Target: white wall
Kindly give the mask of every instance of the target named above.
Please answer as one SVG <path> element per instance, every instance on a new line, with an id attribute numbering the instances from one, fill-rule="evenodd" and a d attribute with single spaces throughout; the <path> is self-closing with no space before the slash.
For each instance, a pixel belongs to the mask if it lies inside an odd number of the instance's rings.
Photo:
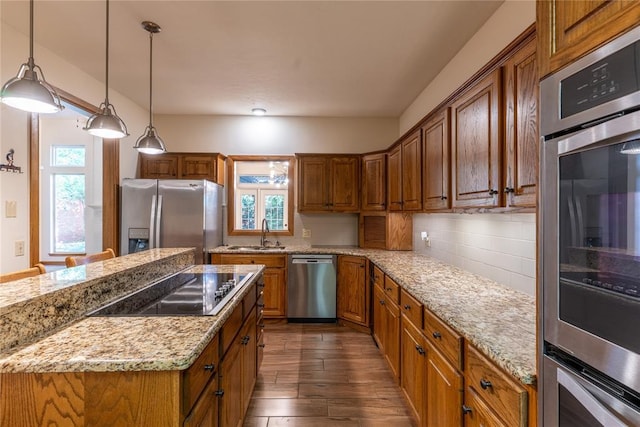
<path id="1" fill-rule="evenodd" d="M 449 263 L 531 295 L 535 295 L 535 246 L 536 226 L 534 214 L 418 214 L 413 217 L 414 250 L 428 254 Z M 399 130 L 401 135 L 413 126 L 502 50 L 535 21 L 535 1 L 507 0 L 403 113 L 400 118 Z M 420 231 L 427 231 L 431 237 L 431 247 L 427 249 L 420 239 Z"/>
<path id="2" fill-rule="evenodd" d="M 6 272 L 29 267 L 29 218 L 27 162 L 28 158 L 27 133 L 28 113 L 13 109 L 2 104 L 0 108 L 0 162 L 4 163 L 4 157 L 10 148 L 14 149 L 15 164 L 23 167 L 24 174 L 0 173 L 0 272 Z M 104 99 L 104 83 L 93 78 L 48 50 L 36 44 L 34 51 L 35 62 L 42 68 L 49 83 L 97 106 Z M 120 176 L 130 176 L 131 170 L 135 171 L 137 154 L 132 148 L 138 136 L 142 134 L 148 120 L 148 111 L 111 89 L 110 99 L 127 125 L 131 136 L 122 140 L 120 148 Z M 15 76 L 20 65 L 27 60 L 29 49 L 28 38 L 0 20 L 0 85 Z M 4 214 L 6 200 L 17 201 L 17 218 L 6 218 Z M 14 257 L 14 244 L 16 240 L 25 240 L 25 256 Z"/>

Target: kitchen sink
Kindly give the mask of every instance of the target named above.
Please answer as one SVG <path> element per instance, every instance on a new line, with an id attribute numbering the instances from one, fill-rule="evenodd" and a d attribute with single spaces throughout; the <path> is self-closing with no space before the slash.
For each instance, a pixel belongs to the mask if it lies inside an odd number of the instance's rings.
<path id="1" fill-rule="evenodd" d="M 247 250 L 268 251 L 280 251 L 285 249 L 285 246 L 270 246 L 248 245 L 238 245 L 236 246 L 228 246 L 227 249 L 230 250 Z"/>

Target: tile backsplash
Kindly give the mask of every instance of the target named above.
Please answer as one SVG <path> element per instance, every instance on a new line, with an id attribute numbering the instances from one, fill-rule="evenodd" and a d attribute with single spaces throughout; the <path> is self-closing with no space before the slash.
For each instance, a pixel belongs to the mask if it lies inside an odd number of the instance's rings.
<path id="1" fill-rule="evenodd" d="M 535 296 L 536 258 L 536 221 L 534 213 L 486 214 L 414 214 L 413 219 L 413 246 L 415 251 L 425 254 L 510 287 L 516 290 Z M 420 239 L 423 231 L 427 231 L 430 241 L 430 248 Z"/>

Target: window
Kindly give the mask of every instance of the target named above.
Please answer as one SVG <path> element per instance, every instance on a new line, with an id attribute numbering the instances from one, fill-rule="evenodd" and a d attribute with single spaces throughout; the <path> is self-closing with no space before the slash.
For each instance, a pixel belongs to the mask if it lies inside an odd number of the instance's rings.
<path id="1" fill-rule="evenodd" d="M 239 156 L 229 158 L 229 202 L 228 206 L 229 216 L 229 234 L 234 235 L 247 234 L 258 234 L 261 230 L 264 219 L 267 223 L 271 233 L 293 235 L 292 219 L 293 215 L 290 205 L 293 195 L 293 184 L 291 180 L 292 164 L 293 159 L 289 157 L 266 157 L 254 160 Z"/>

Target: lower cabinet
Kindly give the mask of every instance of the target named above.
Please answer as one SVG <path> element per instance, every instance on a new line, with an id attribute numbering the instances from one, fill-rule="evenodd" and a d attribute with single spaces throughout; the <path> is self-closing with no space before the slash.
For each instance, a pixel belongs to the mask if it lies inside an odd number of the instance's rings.
<path id="1" fill-rule="evenodd" d="M 463 403 L 463 375 L 456 369 L 427 341 L 426 349 L 427 353 L 426 368 L 427 385 L 426 390 L 426 426 L 434 426 L 462 427 L 463 423 L 461 407 Z"/>
<path id="2" fill-rule="evenodd" d="M 369 297 L 370 289 L 366 282 L 366 260 L 364 257 L 344 255 L 338 255 L 338 262 L 337 287 L 337 317 L 362 326 L 369 327 Z"/>
<path id="3" fill-rule="evenodd" d="M 209 383 L 203 392 L 202 396 L 199 398 L 190 414 L 185 418 L 183 427 L 214 427 L 218 426 L 218 379 L 214 377 Z"/>
<path id="4" fill-rule="evenodd" d="M 426 340 L 420 331 L 402 315 L 401 324 L 402 331 L 401 338 L 401 388 L 412 411 L 413 415 L 418 421 L 419 426 L 424 425 L 426 404 L 425 406 L 426 389 L 428 382 L 426 373 L 427 363 L 427 353 Z"/>

